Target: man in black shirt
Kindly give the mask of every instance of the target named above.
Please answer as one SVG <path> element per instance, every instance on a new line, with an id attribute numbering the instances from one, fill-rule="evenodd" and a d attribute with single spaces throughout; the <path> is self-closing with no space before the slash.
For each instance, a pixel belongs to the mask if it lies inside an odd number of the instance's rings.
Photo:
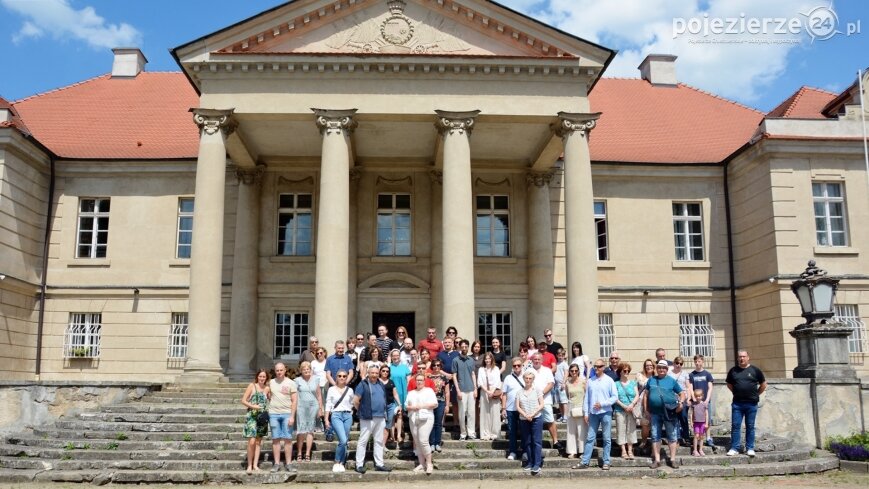
<path id="1" fill-rule="evenodd" d="M 544 334 L 545 342 L 547 346 L 546 351 L 550 353 L 557 358 L 558 354 L 558 350 L 564 348 L 560 343 L 553 340 L 553 333 L 551 329 L 545 329 Z"/>
<path id="2" fill-rule="evenodd" d="M 726 456 L 733 456 L 739 453 L 741 438 L 741 427 L 743 419 L 745 419 L 746 431 L 745 444 L 746 454 L 750 457 L 755 457 L 755 422 L 760 396 L 765 390 L 767 385 L 763 371 L 749 363 L 750 358 L 746 350 L 739 350 L 737 356 L 737 365 L 729 370 L 726 380 L 728 389 L 733 393 L 732 410 L 731 446 Z"/>

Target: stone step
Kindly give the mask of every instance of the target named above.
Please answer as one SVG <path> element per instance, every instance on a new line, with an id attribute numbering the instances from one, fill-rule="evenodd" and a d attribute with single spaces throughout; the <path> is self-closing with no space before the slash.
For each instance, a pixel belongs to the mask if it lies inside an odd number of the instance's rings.
<path id="1" fill-rule="evenodd" d="M 180 415 L 184 414 L 195 415 L 245 415 L 244 407 L 238 403 L 223 405 L 207 405 L 199 406 L 173 405 L 168 405 L 161 403 L 148 404 L 144 403 L 128 403 L 128 404 L 104 406 L 102 409 L 102 413 L 119 414 L 146 413 L 157 414 L 176 414 Z"/>
<path id="2" fill-rule="evenodd" d="M 108 431 L 94 430 L 86 431 L 61 429 L 49 426 L 42 428 L 34 428 L 33 435 L 45 439 L 57 438 L 67 440 L 99 440 L 106 441 L 141 440 L 166 442 L 177 441 L 205 441 L 240 440 L 239 431 L 217 432 L 155 432 L 122 430 Z"/>
<path id="3" fill-rule="evenodd" d="M 531 477 L 519 468 L 486 471 L 470 462 L 460 468 L 438 466 L 432 475 L 417 474 L 406 468 L 413 464 L 404 465 L 389 473 L 373 472 L 370 462 L 365 465 L 370 470 L 363 476 L 352 471 L 352 462 L 346 473 L 332 474 L 330 465 L 324 471 L 312 464 L 296 464 L 298 473 L 270 473 L 268 464 L 263 464 L 262 471 L 248 476 L 241 468 L 234 470 L 142 470 L 126 469 L 71 470 L 36 468 L 0 471 L 0 482 L 52 481 L 56 482 L 131 483 L 278 483 L 291 481 L 311 483 L 373 481 L 458 480 L 504 480 Z M 545 463 L 539 477 L 568 479 L 666 477 L 728 477 L 733 476 L 784 475 L 833 470 L 839 467 L 838 459 L 828 454 L 804 460 L 775 463 L 759 463 L 728 465 L 685 465 L 679 469 L 661 468 L 653 470 L 646 467 L 628 466 L 615 466 L 609 471 L 592 468 L 582 471 L 561 467 L 549 466 Z"/>
<path id="4" fill-rule="evenodd" d="M 89 413 L 81 413 L 76 417 L 83 421 L 120 422 L 150 424 L 159 424 L 163 423 L 172 424 L 199 424 L 203 425 L 218 424 L 240 424 L 244 422 L 246 413 L 242 410 L 238 410 L 232 414 L 174 414 L 152 413 L 107 413 L 103 412 Z"/>
<path id="5" fill-rule="evenodd" d="M 191 433 L 200 431 L 211 432 L 236 432 L 240 434 L 242 427 L 240 423 L 226 424 L 211 423 L 207 424 L 183 423 L 156 423 L 85 421 L 84 420 L 68 421 L 61 420 L 56 422 L 56 427 L 63 429 L 80 431 L 99 430 L 106 430 L 118 432 L 143 431 L 158 432 L 172 432 Z"/>
<path id="6" fill-rule="evenodd" d="M 233 399 L 240 400 L 244 391 L 216 391 L 202 390 L 200 391 L 154 391 L 142 397 L 142 399 L 161 398 L 167 398 L 214 399 Z"/>

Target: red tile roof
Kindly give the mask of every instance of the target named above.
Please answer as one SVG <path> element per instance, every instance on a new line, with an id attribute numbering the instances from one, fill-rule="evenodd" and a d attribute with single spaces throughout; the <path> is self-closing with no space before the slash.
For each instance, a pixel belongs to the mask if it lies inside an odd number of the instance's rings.
<path id="1" fill-rule="evenodd" d="M 823 113 L 823 109 L 838 95 L 827 91 L 807 86 L 803 86 L 778 106 L 768 113 L 766 117 L 777 118 L 800 118 L 823 119 L 827 118 Z"/>
<path id="2" fill-rule="evenodd" d="M 142 159 L 195 158 L 198 151 L 198 131 L 187 109 L 198 106 L 198 97 L 182 73 L 143 72 L 134 79 L 112 79 L 108 74 L 18 101 L 13 106 L 38 140 L 60 157 L 88 159 Z M 763 116 L 760 112 L 682 84 L 675 87 L 654 86 L 644 80 L 604 78 L 599 81 L 590 97 L 591 110 L 603 112 L 597 127 L 591 134 L 591 156 L 594 161 L 667 163 L 718 163 L 749 140 Z"/>
<path id="3" fill-rule="evenodd" d="M 589 96 L 591 111 L 602 113 L 597 126 L 591 133 L 590 148 L 592 161 L 663 163 L 719 163 L 750 140 L 763 117 L 763 113 L 683 84 L 676 86 L 655 86 L 642 79 L 602 78 Z"/>
<path id="4" fill-rule="evenodd" d="M 0 96 L 0 109 L 5 109 L 11 112 L 11 116 L 10 120 L 0 122 L 0 128 L 16 128 L 26 135 L 30 134 L 29 130 L 21 119 L 13 105 L 4 98 Z"/>
<path id="5" fill-rule="evenodd" d="M 182 73 L 144 72 L 133 78 L 112 78 L 107 74 L 72 85 L 17 101 L 13 105 L 36 139 L 60 157 L 90 159 L 141 159 L 188 158 L 197 156 L 199 133 L 187 109 L 198 106 L 198 96 Z"/>

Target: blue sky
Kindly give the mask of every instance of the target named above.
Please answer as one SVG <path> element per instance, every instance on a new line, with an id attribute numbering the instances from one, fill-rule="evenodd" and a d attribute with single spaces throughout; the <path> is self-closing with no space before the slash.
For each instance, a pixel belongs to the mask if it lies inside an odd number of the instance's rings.
<path id="1" fill-rule="evenodd" d="M 803 84 L 838 92 L 855 81 L 857 70 L 869 66 L 869 3 L 864 0 L 839 0 L 832 4 L 826 0 L 501 0 L 501 3 L 578 36 L 620 51 L 607 76 L 638 77 L 637 66 L 647 53 L 677 54 L 677 77 L 688 84 L 766 111 L 772 108 Z M 140 46 L 149 60 L 148 71 L 175 71 L 179 70 L 168 50 L 285 2 L 277 0 L 0 0 L 0 65 L 5 75 L 0 83 L 0 95 L 12 101 L 109 72 L 112 60 L 111 46 Z M 767 33 L 692 34 L 689 27 L 720 20 L 725 23 L 730 19 L 771 19 Z M 776 19 L 800 19 L 801 27 L 787 33 L 776 32 Z M 830 11 L 836 13 L 839 23 L 823 22 Z M 825 40 L 831 26 L 843 32 Z M 849 24 L 853 30 L 859 21 L 860 31 L 846 36 Z M 806 21 L 813 22 L 815 30 L 806 29 Z"/>

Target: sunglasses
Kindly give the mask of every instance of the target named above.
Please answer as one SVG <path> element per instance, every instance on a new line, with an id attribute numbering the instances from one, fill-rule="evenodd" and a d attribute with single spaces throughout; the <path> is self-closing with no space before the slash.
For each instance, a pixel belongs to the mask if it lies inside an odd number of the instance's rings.
<path id="1" fill-rule="evenodd" d="M 684 363 L 677 362 L 673 364 L 677 366 L 682 366 L 683 364 Z"/>
<path id="2" fill-rule="evenodd" d="M 515 364 L 511 366 L 514 368 L 519 368 L 523 366 L 520 364 Z"/>
<path id="3" fill-rule="evenodd" d="M 551 337 L 553 335 L 551 334 L 546 334 L 543 336 L 547 337 Z"/>
<path id="4" fill-rule="evenodd" d="M 337 378 L 347 378 L 347 375 L 337 375 Z"/>
<path id="5" fill-rule="evenodd" d="M 604 368 L 604 365 L 594 365 L 594 368 L 598 368 L 600 369 Z"/>

